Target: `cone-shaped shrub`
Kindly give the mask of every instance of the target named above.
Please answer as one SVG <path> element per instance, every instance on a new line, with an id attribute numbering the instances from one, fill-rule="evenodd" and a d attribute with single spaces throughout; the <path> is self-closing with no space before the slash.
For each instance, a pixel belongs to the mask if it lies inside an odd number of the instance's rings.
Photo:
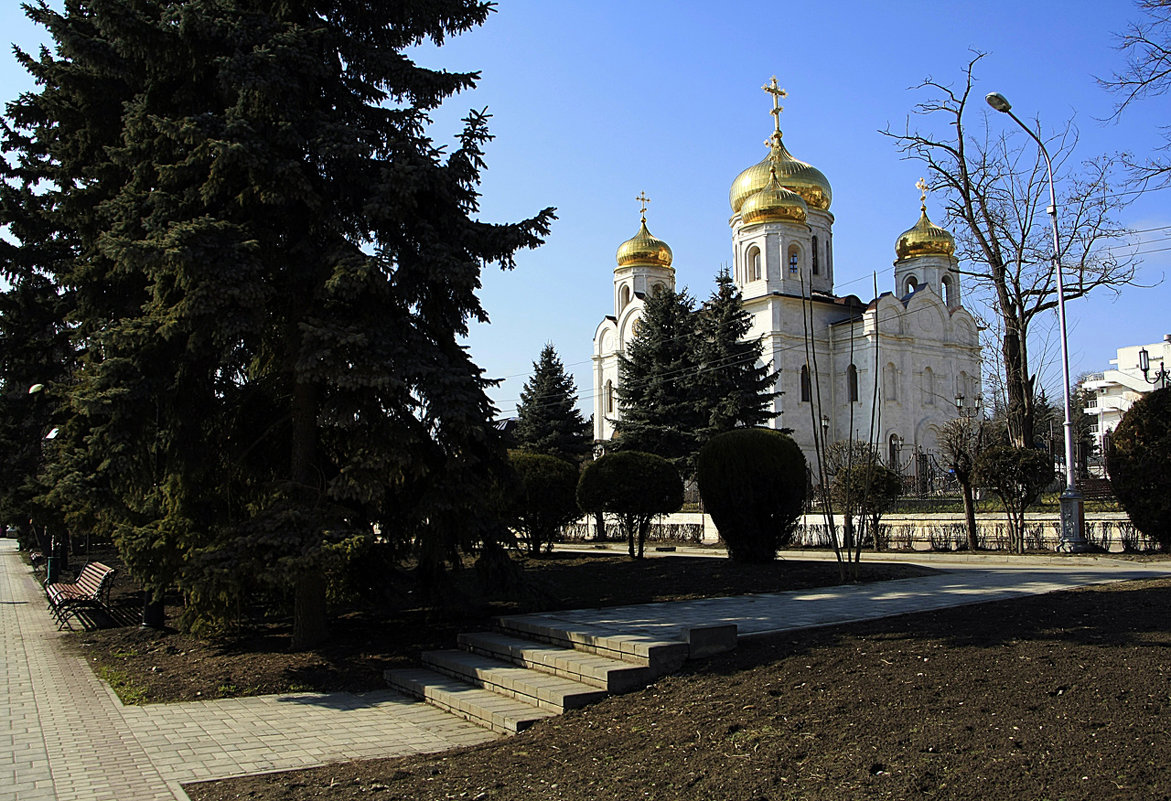
<path id="1" fill-rule="evenodd" d="M 799 447 L 788 435 L 773 430 L 756 428 L 735 430 L 713 437 L 700 451 L 697 458 L 697 481 L 705 509 L 711 516 L 727 546 L 731 559 L 744 562 L 765 562 L 774 559 L 777 550 L 791 540 L 803 508 L 807 483 L 807 463 Z"/>

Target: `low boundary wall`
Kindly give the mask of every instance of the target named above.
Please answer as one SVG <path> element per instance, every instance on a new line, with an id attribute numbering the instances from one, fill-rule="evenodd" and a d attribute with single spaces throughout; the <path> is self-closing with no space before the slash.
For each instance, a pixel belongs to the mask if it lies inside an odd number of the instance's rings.
<path id="1" fill-rule="evenodd" d="M 950 551 L 967 549 L 966 523 L 963 514 L 924 514 L 920 515 L 891 515 L 883 517 L 880 526 L 880 541 L 884 547 L 893 550 Z M 1136 530 L 1124 512 L 1086 513 L 1086 537 L 1091 543 L 1113 552 L 1148 550 L 1153 545 Z M 649 538 L 698 545 L 720 543 L 719 531 L 707 514 L 682 512 L 658 517 L 652 524 Z M 1026 513 L 1024 543 L 1027 550 L 1055 550 L 1060 541 L 1060 521 L 1058 513 Z M 977 517 L 977 535 L 982 549 L 1007 550 L 1007 523 L 1003 513 L 979 513 Z M 808 547 L 831 547 L 830 535 L 823 514 L 813 514 L 802 517 L 793 545 Z M 576 541 L 599 539 L 593 518 L 584 518 L 564 529 L 564 538 Z M 621 540 L 621 534 L 617 524 L 607 520 L 603 540 Z M 836 515 L 835 522 L 840 535 L 843 519 Z"/>

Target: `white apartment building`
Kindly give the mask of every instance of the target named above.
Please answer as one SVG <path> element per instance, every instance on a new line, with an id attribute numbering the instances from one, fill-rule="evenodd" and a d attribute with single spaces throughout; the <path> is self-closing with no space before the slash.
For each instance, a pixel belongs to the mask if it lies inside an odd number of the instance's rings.
<path id="1" fill-rule="evenodd" d="M 1098 418 L 1093 430 L 1095 446 L 1100 453 L 1104 435 L 1115 430 L 1126 412 L 1142 395 L 1165 385 L 1171 386 L 1171 379 L 1167 379 L 1161 371 L 1171 368 L 1171 334 L 1166 334 L 1162 341 L 1154 344 L 1129 346 L 1117 349 L 1117 358 L 1109 361 L 1116 368 L 1086 375 L 1082 387 L 1092 393 L 1094 397 L 1087 405 L 1085 412 Z M 1142 369 L 1144 360 L 1148 369 L 1145 376 Z"/>

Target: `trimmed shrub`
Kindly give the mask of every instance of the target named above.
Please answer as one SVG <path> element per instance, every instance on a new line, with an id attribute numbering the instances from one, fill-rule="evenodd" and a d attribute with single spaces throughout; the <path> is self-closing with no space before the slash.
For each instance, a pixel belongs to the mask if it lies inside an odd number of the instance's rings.
<path id="1" fill-rule="evenodd" d="M 647 531 L 653 516 L 677 511 L 682 505 L 684 493 L 682 480 L 676 468 L 666 459 L 652 454 L 636 451 L 622 451 L 603 456 L 586 466 L 581 475 L 577 488 L 577 500 L 581 509 L 588 514 L 606 513 L 616 517 L 627 540 L 631 558 L 642 558 Z"/>
<path id="2" fill-rule="evenodd" d="M 1147 394 L 1133 405 L 1123 418 L 1112 436 L 1112 448 L 1107 455 L 1107 466 L 1115 494 L 1136 528 L 1149 540 L 1156 541 L 1162 551 L 1171 550 L 1171 387 Z"/>
<path id="3" fill-rule="evenodd" d="M 1054 480 L 1054 467 L 1051 457 L 1046 453 L 1034 449 L 1009 446 L 994 446 L 982 452 L 977 459 L 974 478 L 976 484 L 990 488 L 999 498 L 1007 516 L 1010 551 L 1022 552 L 1024 548 L 1024 514 L 1026 509 L 1036 501 L 1043 489 Z"/>
<path id="4" fill-rule="evenodd" d="M 576 490 L 579 477 L 577 468 L 567 461 L 548 455 L 515 451 L 510 453 L 509 460 L 517 478 L 507 505 L 507 516 L 511 525 L 527 539 L 529 554 L 536 555 L 545 547 L 551 544 L 559 529 L 581 516 L 576 499 Z"/>
<path id="5" fill-rule="evenodd" d="M 717 435 L 708 441 L 697 456 L 697 481 L 705 509 L 711 516 L 727 546 L 730 558 L 744 562 L 766 562 L 775 559 L 776 551 L 791 541 L 802 512 L 806 491 L 806 461 L 799 447 L 788 435 L 773 430 L 753 428 L 736 430 Z"/>

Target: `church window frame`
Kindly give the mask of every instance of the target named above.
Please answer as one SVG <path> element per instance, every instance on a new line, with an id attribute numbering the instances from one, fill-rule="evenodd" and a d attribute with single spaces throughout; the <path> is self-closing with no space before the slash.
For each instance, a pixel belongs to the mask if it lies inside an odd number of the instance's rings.
<path id="1" fill-rule="evenodd" d="M 625 310 L 630 303 L 632 294 L 629 284 L 624 283 L 621 287 L 619 293 L 619 313 Z"/>
<path id="2" fill-rule="evenodd" d="M 811 402 L 811 394 L 812 396 L 810 373 L 808 365 L 802 365 L 800 373 L 800 398 L 801 402 Z"/>
<path id="3" fill-rule="evenodd" d="M 944 275 L 941 279 L 943 293 L 945 305 L 950 308 L 957 305 L 955 295 L 956 289 L 951 275 Z"/>
<path id="4" fill-rule="evenodd" d="M 897 369 L 893 362 L 888 362 L 883 369 L 883 389 L 884 399 L 888 402 L 898 402 L 897 382 L 898 383 Z"/>
<path id="5" fill-rule="evenodd" d="M 757 281 L 762 279 L 763 275 L 761 250 L 756 244 L 749 247 L 746 258 L 746 281 Z"/>
<path id="6" fill-rule="evenodd" d="M 820 275 L 819 254 L 819 244 L 817 235 L 813 235 L 812 238 L 811 261 L 811 275 Z"/>
<path id="7" fill-rule="evenodd" d="M 604 396 L 604 412 L 611 415 L 614 411 L 614 386 L 612 380 L 607 380 L 605 385 Z"/>
<path id="8" fill-rule="evenodd" d="M 796 244 L 792 244 L 788 250 L 788 262 L 790 274 L 798 274 L 800 267 L 800 249 Z"/>
<path id="9" fill-rule="evenodd" d="M 858 371 L 855 365 L 851 363 L 848 367 L 847 372 L 847 395 L 850 403 L 859 402 L 859 394 Z"/>
<path id="10" fill-rule="evenodd" d="M 934 405 L 935 401 L 935 379 L 933 370 L 929 366 L 924 368 L 922 379 L 923 404 L 929 406 Z"/>
<path id="11" fill-rule="evenodd" d="M 905 296 L 912 294 L 918 289 L 919 283 L 918 279 L 914 274 L 910 274 L 904 277 L 902 295 Z"/>

